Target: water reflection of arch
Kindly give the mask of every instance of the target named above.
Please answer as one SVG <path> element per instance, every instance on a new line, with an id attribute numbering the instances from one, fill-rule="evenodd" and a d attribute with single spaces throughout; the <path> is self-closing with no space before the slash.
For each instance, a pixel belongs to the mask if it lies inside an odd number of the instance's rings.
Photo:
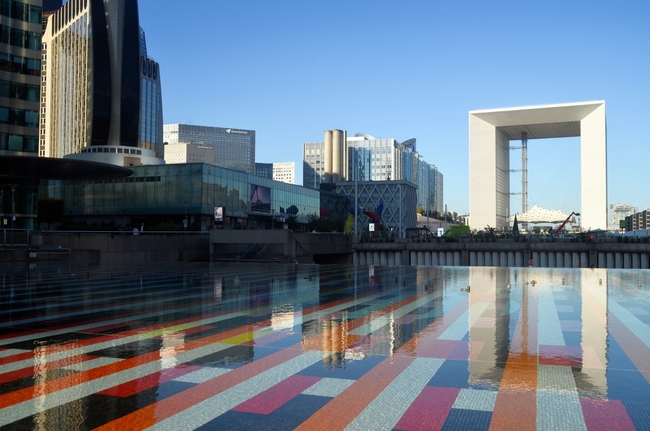
<path id="1" fill-rule="evenodd" d="M 504 268 L 471 267 L 468 279 L 471 290 L 469 298 L 469 384 L 499 386 L 507 361 L 533 361 L 541 366 L 554 364 L 571 366 L 577 389 L 595 396 L 605 396 L 607 392 L 607 270 L 577 269 L 569 270 L 557 269 Z M 580 332 L 580 346 L 566 346 L 563 331 Z M 560 320 L 558 314 L 569 308 L 579 315 L 579 320 Z M 555 301 L 569 294 L 573 305 L 555 308 Z"/>

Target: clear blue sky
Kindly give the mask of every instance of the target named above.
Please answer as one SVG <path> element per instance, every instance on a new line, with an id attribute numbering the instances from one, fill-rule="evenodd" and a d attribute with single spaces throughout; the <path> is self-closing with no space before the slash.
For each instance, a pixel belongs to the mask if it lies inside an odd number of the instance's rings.
<path id="1" fill-rule="evenodd" d="M 140 22 L 146 33 L 149 54 L 161 64 L 165 123 L 190 123 L 198 125 L 252 129 L 257 133 L 256 162 L 296 161 L 297 184 L 302 182 L 302 142 L 322 141 L 324 130 L 336 128 L 404 141 L 415 136 L 419 153 L 444 174 L 444 199 L 450 211 L 469 212 L 468 167 L 468 112 L 472 110 L 606 100 L 608 140 L 608 203 L 628 203 L 643 209 L 650 206 L 650 194 L 647 189 L 650 154 L 650 4 L 647 0 L 630 1 L 568 0 L 532 1 L 303 1 L 139 0 Z M 579 138 L 529 141 L 529 204 L 572 212 L 580 209 Z M 512 196 L 512 213 L 521 212 L 521 196 Z M 521 191 L 519 174 L 512 174 L 512 191 Z M 512 153 L 514 169 L 521 152 Z"/>

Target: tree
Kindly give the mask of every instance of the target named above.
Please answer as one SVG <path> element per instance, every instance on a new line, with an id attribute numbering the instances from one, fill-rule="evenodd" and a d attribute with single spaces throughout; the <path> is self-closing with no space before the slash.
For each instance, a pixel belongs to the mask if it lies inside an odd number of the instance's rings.
<path id="1" fill-rule="evenodd" d="M 416 210 L 417 213 L 421 215 L 425 215 L 425 213 L 424 209 L 422 205 L 419 205 Z"/>
<path id="2" fill-rule="evenodd" d="M 65 211 L 64 201 L 62 199 L 46 198 L 38 198 L 38 219 L 39 223 L 48 223 L 48 230 L 49 230 L 51 223 L 58 223 L 62 222 Z"/>

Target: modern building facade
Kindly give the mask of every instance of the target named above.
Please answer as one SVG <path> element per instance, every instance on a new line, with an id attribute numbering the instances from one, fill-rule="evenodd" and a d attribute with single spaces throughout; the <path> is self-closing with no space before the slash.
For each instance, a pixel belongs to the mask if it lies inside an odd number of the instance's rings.
<path id="1" fill-rule="evenodd" d="M 122 225 L 131 224 L 136 219 L 150 226 L 171 220 L 179 225 L 187 214 L 191 227 L 204 230 L 215 226 L 214 207 L 221 207 L 224 219 L 221 226 L 225 229 L 270 229 L 279 218 L 296 217 L 297 222 L 306 224 L 310 216 L 316 216 L 321 208 L 319 191 L 285 183 L 203 163 L 188 163 L 151 166 L 134 166 L 132 177 L 115 179 L 74 181 L 50 181 L 42 187 L 42 193 L 49 197 L 65 200 L 66 217 L 82 219 L 88 223 L 114 223 Z"/>
<path id="2" fill-rule="evenodd" d="M 205 163 L 214 165 L 214 148 L 195 144 L 179 143 L 175 144 L 166 144 L 164 147 L 164 159 L 166 164 L 193 163 Z"/>
<path id="3" fill-rule="evenodd" d="M 581 212 L 582 226 L 589 229 L 607 229 L 606 123 L 604 101 L 491 110 L 469 111 L 469 152 L 470 226 L 479 229 L 489 226 L 499 229 L 508 227 L 510 200 L 510 141 L 517 140 L 524 142 L 535 139 L 571 137 L 581 136 Z"/>
<path id="4" fill-rule="evenodd" d="M 303 186 L 308 188 L 319 189 L 324 175 L 324 142 L 305 142 L 303 145 Z"/>
<path id="5" fill-rule="evenodd" d="M 370 135 L 359 133 L 352 137 L 347 137 L 347 152 L 341 153 L 340 148 L 337 154 L 342 158 L 348 160 L 338 160 L 339 170 L 343 166 L 347 166 L 346 175 L 342 177 L 348 181 L 374 181 L 405 180 L 417 185 L 417 203 L 413 211 L 419 206 L 428 207 L 431 213 L 437 211 L 441 214 L 444 208 L 443 199 L 443 176 L 434 165 L 428 164 L 416 150 L 416 139 L 410 139 L 401 143 L 392 138 L 378 139 Z M 327 164 L 326 160 L 332 156 L 334 150 L 326 151 L 330 134 L 332 143 L 337 142 L 335 131 L 325 131 L 325 142 L 309 142 L 303 144 L 303 186 L 311 188 L 319 188 L 321 183 L 327 182 L 325 178 L 334 178 L 333 170 L 334 162 Z M 338 136 L 344 135 L 346 131 L 339 131 Z M 331 145 L 332 149 L 338 145 Z"/>
<path id="6" fill-rule="evenodd" d="M 2 27 L 0 34 L 0 155 L 17 155 L 36 156 L 38 149 L 39 100 L 41 61 L 41 26 L 42 12 L 40 0 L 29 0 L 21 2 L 11 1 L 3 2 L 0 10 Z"/>
<path id="7" fill-rule="evenodd" d="M 15 156 L 36 157 L 38 153 L 39 115 L 39 99 L 41 62 L 42 0 L 1 1 L 0 14 L 1 29 L 0 34 L 0 156 Z M 8 172 L 3 172 L 0 184 L 0 214 L 1 228 L 32 228 L 36 216 L 37 189 L 38 181 L 32 178 L 5 177 Z"/>
<path id="8" fill-rule="evenodd" d="M 625 223 L 626 217 L 630 216 L 638 212 L 637 207 L 627 204 L 620 203 L 616 204 L 610 204 L 610 225 L 607 227 L 611 230 L 618 230 L 621 226 L 621 222 Z"/>
<path id="9" fill-rule="evenodd" d="M 122 148 L 130 154 L 132 149 L 141 149 L 143 153 L 151 153 L 162 162 L 163 154 L 162 125 L 162 96 L 159 64 L 147 55 L 144 34 L 139 25 L 137 0 L 69 0 L 49 18 L 43 38 L 43 51 L 41 121 L 41 135 L 38 153 L 42 156 L 58 158 L 82 153 L 83 149 L 94 146 Z M 86 158 L 92 153 L 97 161 L 102 161 L 104 151 L 86 152 Z"/>
<path id="10" fill-rule="evenodd" d="M 381 218 L 382 225 L 397 238 L 403 238 L 405 233 L 406 229 L 416 227 L 416 217 L 417 187 L 409 181 L 403 180 L 399 181 L 360 181 L 356 183 L 352 181 L 341 182 L 336 184 L 336 192 L 348 198 L 351 203 L 356 203 L 361 210 L 374 212 L 381 203 L 383 207 Z M 360 214 L 357 218 L 356 232 L 360 234 L 369 231 L 369 225 L 373 220 L 364 214 Z M 358 188 L 358 193 L 354 193 Z"/>
<path id="11" fill-rule="evenodd" d="M 256 176 L 262 177 L 264 178 L 273 179 L 273 163 L 257 163 L 256 161 L 255 165 L 256 169 Z"/>
<path id="12" fill-rule="evenodd" d="M 626 231 L 630 231 L 643 230 L 650 229 L 650 210 L 645 210 L 625 217 L 626 227 L 625 226 Z"/>
<path id="13" fill-rule="evenodd" d="M 273 163 L 272 170 L 272 174 L 273 180 L 282 182 L 290 184 L 295 184 L 295 162 L 279 162 Z"/>
<path id="14" fill-rule="evenodd" d="M 163 139 L 165 143 L 170 144 L 181 143 L 196 144 L 213 148 L 215 153 L 214 160 L 214 165 L 247 173 L 255 174 L 255 130 L 250 130 L 193 125 L 189 124 L 165 124 L 163 128 Z"/>

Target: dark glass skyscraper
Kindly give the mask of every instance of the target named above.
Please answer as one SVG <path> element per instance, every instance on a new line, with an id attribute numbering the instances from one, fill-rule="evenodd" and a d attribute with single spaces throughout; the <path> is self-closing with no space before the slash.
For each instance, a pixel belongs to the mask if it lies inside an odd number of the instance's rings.
<path id="1" fill-rule="evenodd" d="M 43 41 L 43 57 L 47 62 L 43 79 L 43 90 L 45 105 L 42 111 L 40 154 L 49 157 L 59 157 L 79 153 L 87 147 L 95 146 L 108 147 L 102 152 L 123 153 L 123 148 L 118 151 L 115 147 L 140 148 L 154 151 L 157 157 L 163 158 L 162 133 L 162 102 L 159 64 L 147 56 L 144 34 L 139 25 L 137 0 L 69 0 L 49 19 Z"/>
<path id="2" fill-rule="evenodd" d="M 43 5 L 43 12 L 52 12 L 57 10 L 62 7 L 63 1 L 61 0 L 44 0 L 42 1 Z"/>

